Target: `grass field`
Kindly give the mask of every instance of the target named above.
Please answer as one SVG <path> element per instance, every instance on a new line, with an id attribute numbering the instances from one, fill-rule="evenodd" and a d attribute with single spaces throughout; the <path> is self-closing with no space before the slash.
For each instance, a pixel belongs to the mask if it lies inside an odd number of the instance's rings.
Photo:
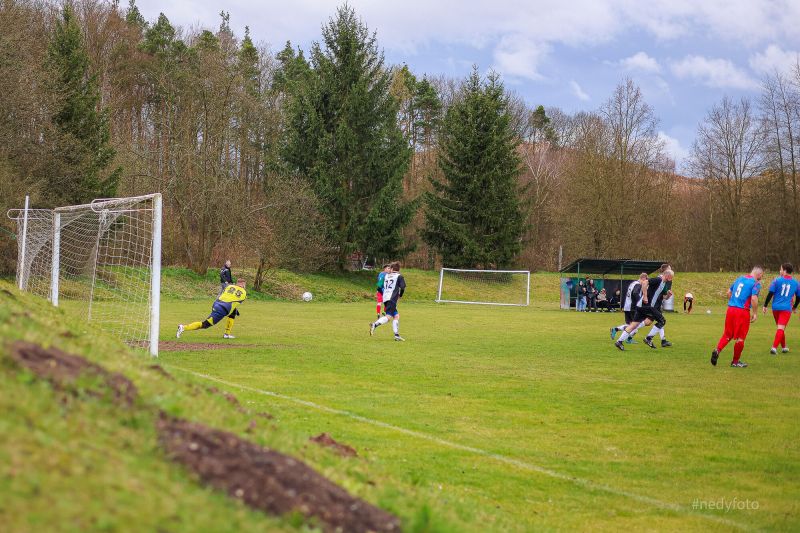
<path id="1" fill-rule="evenodd" d="M 401 332 L 408 342 L 394 343 L 388 324 L 369 338 L 367 325 L 375 311 L 360 283 L 373 275 L 348 278 L 302 277 L 284 273 L 273 279 L 283 293 L 244 303 L 228 349 L 163 352 L 159 362 L 182 382 L 212 385 L 235 394 L 247 408 L 272 413 L 276 420 L 251 434 L 258 442 L 301 457 L 356 494 L 400 516 L 407 531 L 641 530 L 797 530 L 800 526 L 800 334 L 795 317 L 787 333 L 792 353 L 775 357 L 767 353 L 775 328 L 767 316 L 753 326 L 743 359 L 752 365 L 746 369 L 728 368 L 729 352 L 722 354 L 720 367 L 711 367 L 707 358 L 723 327 L 722 295 L 730 274 L 690 275 L 676 278 L 676 293 L 691 289 L 699 302 L 696 316 L 668 315 L 667 335 L 675 347 L 653 351 L 640 343 L 621 353 L 612 347 L 607 329 L 621 320 L 620 314 L 579 314 L 557 310 L 557 275 L 534 275 L 531 308 L 497 308 L 426 303 L 435 285 L 435 275 L 408 272 L 409 298 L 401 306 Z M 293 528 L 290 522 L 264 518 L 205 490 L 184 488 L 183 474 L 154 460 L 150 434 L 127 436 L 125 451 L 109 457 L 108 476 L 120 462 L 149 470 L 118 481 L 119 489 L 147 517 L 121 523 L 118 511 L 90 507 L 102 525 L 134 524 L 145 529 L 163 521 L 166 530 L 237 530 Z M 142 355 L 122 356 L 102 345 L 87 348 L 88 356 L 127 371 L 153 403 L 182 415 L 242 433 L 248 420 L 224 410 L 224 400 L 191 397 L 179 385 L 164 383 L 141 368 L 149 362 Z M 62 430 L 74 444 L 82 436 L 43 406 L 45 392 L 3 372 L 4 408 L 16 413 L 0 432 L 0 444 L 13 465 L 21 441 L 47 464 L 58 461 L 38 450 L 35 437 L 8 437 L 26 426 L 24 420 L 44 412 L 34 425 L 56 440 Z M 33 511 L 40 524 L 51 524 L 57 511 L 44 505 L 30 507 L 26 493 L 34 477 L 40 491 L 69 494 L 68 484 L 34 468 L 34 472 L 0 479 L 0 515 L 15 516 L 17 529 L 29 523 L 19 518 Z M 174 339 L 175 324 L 204 318 L 210 306 L 203 278 L 191 283 L 176 275 L 165 283 L 167 292 L 185 283 L 189 300 L 166 299 L 162 306 L 162 340 Z M 341 459 L 307 444 L 308 437 L 324 431 L 357 449 L 359 459 Z M 221 326 L 185 335 L 180 342 L 221 343 Z M 102 477 L 90 474 L 77 486 L 104 501 Z M 281 300 L 306 287 L 322 297 L 310 303 Z M 106 431 L 130 433 L 130 428 L 105 421 Z M 95 451 L 72 448 L 80 457 L 105 448 L 101 437 Z M 152 491 L 170 493 L 169 503 L 151 495 Z M 84 415 L 104 420 L 91 404 Z M 82 336 L 67 342 L 78 350 Z M 30 406 L 13 401 L 30 396 Z"/>

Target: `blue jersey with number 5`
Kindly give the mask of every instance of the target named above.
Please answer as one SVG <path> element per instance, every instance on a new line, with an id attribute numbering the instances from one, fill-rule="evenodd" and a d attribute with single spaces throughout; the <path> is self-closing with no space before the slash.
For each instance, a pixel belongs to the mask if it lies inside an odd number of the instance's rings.
<path id="1" fill-rule="evenodd" d="M 797 296 L 800 297 L 800 284 L 790 276 L 785 276 L 774 279 L 769 288 L 769 292 L 773 293 L 772 308 L 776 311 L 791 311 L 793 297 Z"/>
<path id="2" fill-rule="evenodd" d="M 728 307 L 735 307 L 745 309 L 750 309 L 751 305 L 751 297 L 759 294 L 761 287 L 760 283 L 750 275 L 746 275 L 736 279 L 730 288 L 732 294 L 728 303 Z"/>

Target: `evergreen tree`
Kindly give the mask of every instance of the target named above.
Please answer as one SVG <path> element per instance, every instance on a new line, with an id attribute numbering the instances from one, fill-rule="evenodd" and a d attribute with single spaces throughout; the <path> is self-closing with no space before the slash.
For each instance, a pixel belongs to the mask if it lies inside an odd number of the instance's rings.
<path id="1" fill-rule="evenodd" d="M 125 19 L 128 24 L 136 26 L 143 29 L 147 27 L 147 23 L 135 3 L 135 0 L 130 0 Z"/>
<path id="2" fill-rule="evenodd" d="M 504 87 L 494 73 L 484 82 L 474 68 L 472 73 L 465 82 L 458 98 L 447 110 L 439 134 L 441 180 L 433 180 L 434 193 L 427 195 L 425 241 L 441 255 L 445 266 L 456 267 L 498 268 L 510 265 L 521 249 L 524 221 L 517 179 L 521 172 L 521 162 L 517 152 L 519 140 L 513 130 Z"/>
<path id="3" fill-rule="evenodd" d="M 543 106 L 539 105 L 531 114 L 529 119 L 531 132 L 530 137 L 530 142 L 540 142 L 545 141 L 556 147 L 558 141 L 556 133 L 551 123 L 551 119 L 547 115 Z"/>
<path id="4" fill-rule="evenodd" d="M 402 201 L 402 181 L 409 164 L 411 151 L 397 123 L 398 103 L 390 94 L 391 74 L 384 66 L 384 59 L 377 47 L 376 38 L 357 17 L 353 9 L 345 6 L 338 9 L 335 17 L 323 28 L 322 43 L 313 43 L 311 55 L 312 69 L 307 82 L 294 86 L 297 91 L 291 98 L 283 156 L 289 170 L 307 178 L 321 201 L 321 205 L 330 225 L 330 238 L 338 250 L 338 265 L 343 268 L 350 254 L 356 251 L 379 257 L 392 257 L 402 254 L 402 228 L 410 222 L 415 205 Z"/>
<path id="5" fill-rule="evenodd" d="M 56 135 L 59 165 L 48 177 L 47 193 L 52 203 L 84 203 L 100 197 L 114 197 L 123 168 L 118 167 L 110 172 L 105 172 L 117 154 L 109 142 L 110 136 L 107 110 L 100 107 L 100 94 L 96 76 L 90 73 L 89 58 L 83 43 L 80 27 L 69 4 L 64 4 L 62 15 L 57 21 L 48 49 L 48 67 L 50 74 L 50 88 L 55 98 L 55 113 L 51 116 Z"/>

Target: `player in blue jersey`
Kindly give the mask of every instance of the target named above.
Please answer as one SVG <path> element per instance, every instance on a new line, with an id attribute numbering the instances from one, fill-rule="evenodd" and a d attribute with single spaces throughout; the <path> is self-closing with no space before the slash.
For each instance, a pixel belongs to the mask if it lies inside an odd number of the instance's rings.
<path id="1" fill-rule="evenodd" d="M 758 294 L 761 288 L 760 282 L 763 276 L 763 267 L 755 266 L 749 275 L 741 276 L 734 281 L 728 291 L 729 300 L 724 332 L 711 356 L 711 364 L 716 366 L 719 354 L 731 340 L 734 340 L 734 355 L 730 367 L 743 368 L 748 365 L 740 360 L 744 347 L 745 340 L 749 331 L 750 324 L 757 319 Z"/>
<path id="2" fill-rule="evenodd" d="M 389 264 L 385 264 L 382 269 L 377 278 L 376 289 L 376 311 L 378 320 L 381 316 L 381 309 L 383 302 L 384 281 L 385 277 L 391 270 Z"/>
<path id="3" fill-rule="evenodd" d="M 797 309 L 800 299 L 800 284 L 792 277 L 793 267 L 792 263 L 783 263 L 780 270 L 780 277 L 776 278 L 770 285 L 768 294 L 764 303 L 763 311 L 765 315 L 771 300 L 773 313 L 777 328 L 770 354 L 777 354 L 778 345 L 782 346 L 782 352 L 786 354 L 789 350 L 786 345 L 785 334 L 785 329 L 790 319 L 792 311 Z M 794 298 L 794 305 L 791 304 Z"/>

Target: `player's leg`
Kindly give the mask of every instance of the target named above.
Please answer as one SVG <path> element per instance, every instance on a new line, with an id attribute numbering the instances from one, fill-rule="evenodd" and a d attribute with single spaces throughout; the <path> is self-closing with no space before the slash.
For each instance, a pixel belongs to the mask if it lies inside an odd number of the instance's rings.
<path id="1" fill-rule="evenodd" d="M 187 325 L 179 325 L 176 337 L 180 338 L 181 334 L 185 331 L 191 331 L 201 329 L 207 329 L 219 322 L 231 312 L 230 304 L 225 304 L 221 302 L 214 302 L 211 313 L 208 318 L 201 322 L 194 322 Z"/>
<path id="2" fill-rule="evenodd" d="M 748 366 L 746 362 L 741 361 L 741 356 L 743 352 L 747 335 L 749 331 L 750 323 L 749 311 L 742 309 L 737 309 L 737 317 L 734 332 L 734 352 L 733 359 L 731 362 L 731 367 L 743 368 Z"/>
<path id="3" fill-rule="evenodd" d="M 640 327 L 640 318 L 638 317 L 638 313 L 634 312 L 634 316 L 631 323 L 626 326 L 622 333 L 620 337 L 614 344 L 619 350 L 624 351 L 623 343 L 630 337 L 633 332 Z"/>
<path id="4" fill-rule="evenodd" d="M 660 335 L 662 347 L 668 347 L 672 345 L 665 339 L 664 327 L 666 323 L 666 319 L 661 311 L 658 309 L 653 308 L 651 311 L 651 316 L 655 323 L 653 327 L 645 339 L 645 343 L 652 348 L 656 348 L 652 342 L 653 339 L 656 333 Z"/>
<path id="5" fill-rule="evenodd" d="M 239 313 L 238 309 L 234 309 L 226 318 L 226 325 L 223 337 L 225 339 L 233 339 L 236 337 L 232 335 L 232 331 L 236 317 L 238 317 L 240 313 Z"/>
<path id="6" fill-rule="evenodd" d="M 719 355 L 734 337 L 734 329 L 736 317 L 735 310 L 738 308 L 728 307 L 726 314 L 724 329 L 723 335 L 720 338 L 716 347 L 712 352 L 711 361 L 712 365 L 716 366 Z"/>
<path id="7" fill-rule="evenodd" d="M 381 310 L 383 301 L 382 296 L 383 296 L 381 292 L 380 291 L 376 291 L 376 311 L 377 319 L 379 319 L 381 315 Z"/>
<path id="8" fill-rule="evenodd" d="M 391 300 L 384 302 L 386 313 L 384 316 L 381 316 L 375 321 L 370 324 L 370 335 L 373 335 L 375 329 L 385 324 L 389 321 L 391 316 L 396 312 L 395 304 Z"/>
<path id="9" fill-rule="evenodd" d="M 404 338 L 400 336 L 399 331 L 399 321 L 400 317 L 399 312 L 395 311 L 392 322 L 393 324 L 393 329 L 395 341 L 404 341 Z"/>
<path id="10" fill-rule="evenodd" d="M 615 340 L 617 333 L 625 330 L 632 320 L 632 311 L 624 311 L 624 317 L 625 323 L 618 326 L 610 328 L 610 335 L 612 340 Z"/>
<path id="11" fill-rule="evenodd" d="M 789 352 L 786 347 L 785 330 L 791 316 L 791 311 L 777 311 L 773 310 L 773 314 L 776 324 L 776 332 L 770 353 L 777 354 L 777 349 L 779 345 L 782 347 L 784 353 Z"/>
<path id="12" fill-rule="evenodd" d="M 192 331 L 200 329 L 207 329 L 215 324 L 213 316 L 209 316 L 208 318 L 203 321 L 199 321 L 184 325 L 179 325 L 176 335 L 177 338 L 180 338 L 182 334 L 186 331 Z"/>

